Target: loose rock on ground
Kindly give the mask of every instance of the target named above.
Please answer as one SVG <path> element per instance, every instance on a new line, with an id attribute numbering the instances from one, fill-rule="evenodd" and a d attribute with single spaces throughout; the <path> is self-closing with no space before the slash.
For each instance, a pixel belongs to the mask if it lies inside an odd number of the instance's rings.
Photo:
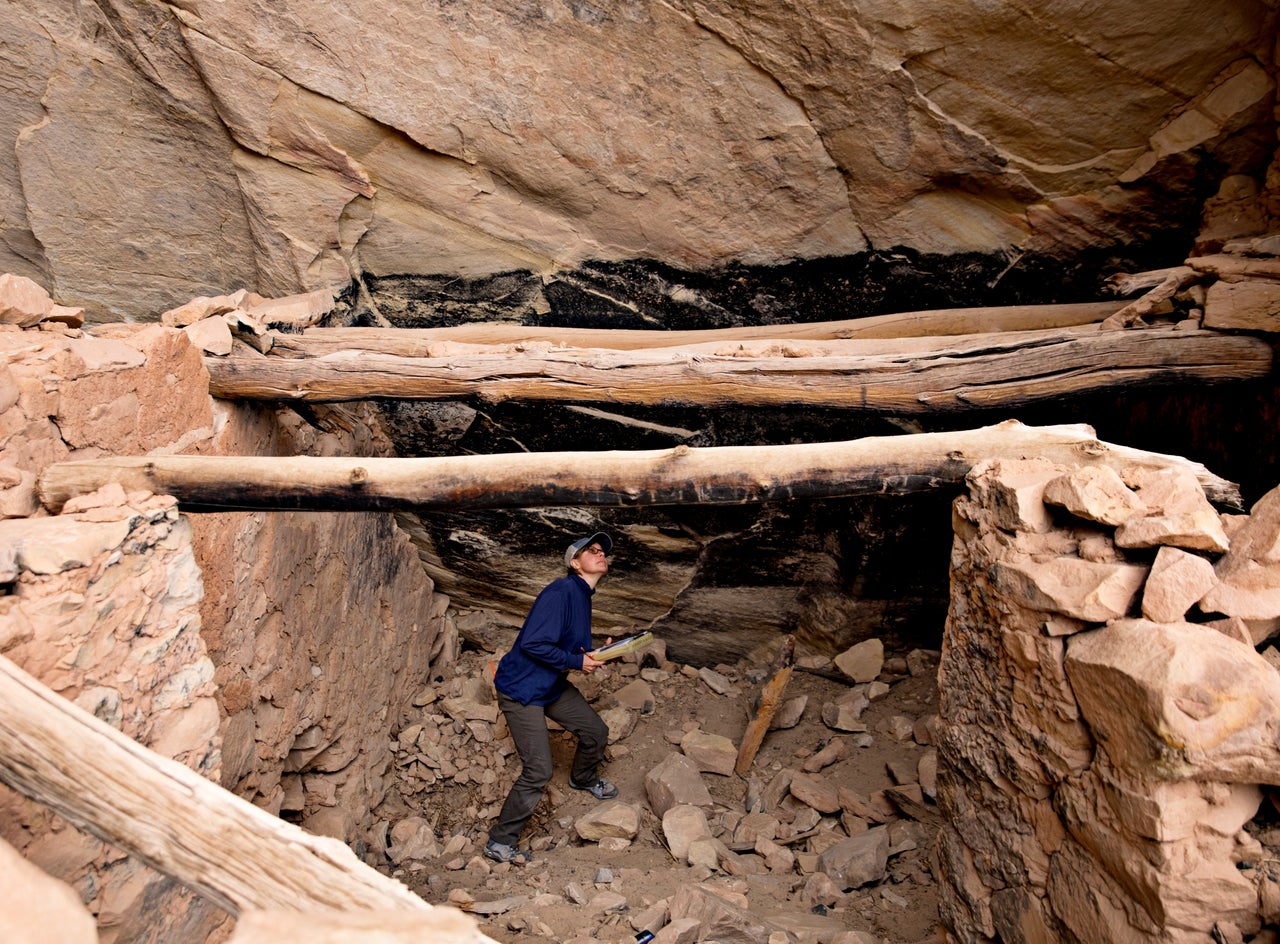
<path id="1" fill-rule="evenodd" d="M 552 737 L 557 772 L 520 843 L 534 853 L 533 865 L 494 864 L 481 854 L 488 827 L 519 770 L 518 757 L 495 702 L 490 674 L 496 653 L 463 651 L 453 677 L 434 680 L 418 697 L 421 714 L 394 734 L 395 780 L 367 858 L 434 902 L 451 904 L 477 917 L 485 934 L 499 941 L 630 941 L 640 929 L 654 931 L 657 944 L 719 939 L 826 944 L 909 944 L 937 939 L 937 908 L 929 862 L 935 825 L 936 754 L 930 743 L 935 720 L 937 652 L 925 650 L 888 651 L 879 639 L 836 663 L 814 656 L 800 659 L 771 729 L 745 778 L 733 773 L 737 747 L 767 670 L 768 655 L 736 665 L 683 666 L 667 661 L 661 642 L 576 682 L 610 726 L 611 740 L 604 774 L 621 788 L 618 799 L 600 802 L 569 788 L 564 777 L 575 743 L 566 732 Z M 836 668 L 840 661 L 856 668 L 860 682 Z"/>

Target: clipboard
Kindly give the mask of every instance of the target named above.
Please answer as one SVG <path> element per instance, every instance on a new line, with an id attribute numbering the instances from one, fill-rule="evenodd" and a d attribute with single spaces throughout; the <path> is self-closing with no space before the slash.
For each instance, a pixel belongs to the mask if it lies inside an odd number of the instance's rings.
<path id="1" fill-rule="evenodd" d="M 650 644 L 654 638 L 652 632 L 647 631 L 627 637 L 595 650 L 591 654 L 597 661 L 608 661 L 638 650 Z"/>

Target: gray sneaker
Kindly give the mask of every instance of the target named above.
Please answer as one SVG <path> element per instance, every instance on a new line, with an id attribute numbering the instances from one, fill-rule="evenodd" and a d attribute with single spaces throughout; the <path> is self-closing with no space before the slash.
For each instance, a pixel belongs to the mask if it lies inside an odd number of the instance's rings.
<path id="1" fill-rule="evenodd" d="M 590 793 L 599 800 L 611 799 L 617 796 L 619 791 L 611 782 L 602 778 L 597 779 L 592 783 L 583 785 L 576 783 L 570 777 L 569 784 L 573 789 L 582 790 Z"/>
<path id="2" fill-rule="evenodd" d="M 489 839 L 484 848 L 484 855 L 491 860 L 504 863 L 526 864 L 532 861 L 532 854 L 526 850 L 520 850 L 514 846 L 505 844 Z"/>

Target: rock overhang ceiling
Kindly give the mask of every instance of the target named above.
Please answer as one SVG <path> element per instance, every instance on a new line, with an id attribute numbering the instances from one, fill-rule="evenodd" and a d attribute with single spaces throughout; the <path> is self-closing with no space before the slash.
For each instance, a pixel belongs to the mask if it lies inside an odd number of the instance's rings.
<path id="1" fill-rule="evenodd" d="M 1233 175 L 1261 183 L 1274 146 L 1274 10 L 1260 0 L 1055 6 L 877 3 L 848 8 L 792 3 L 549 3 L 337 5 L 327 0 L 185 0 L 175 3 L 46 3 L 0 14 L 14 94 L 0 108 L 0 131 L 11 143 L 4 160 L 2 269 L 31 276 L 98 318 L 147 319 L 196 293 L 248 287 L 273 297 L 373 277 L 406 275 L 482 279 L 520 270 L 547 276 L 592 264 L 644 260 L 691 273 L 890 252 L 1065 260 L 1098 248 L 1134 252 L 1177 231 L 1188 244 L 1204 204 Z"/>

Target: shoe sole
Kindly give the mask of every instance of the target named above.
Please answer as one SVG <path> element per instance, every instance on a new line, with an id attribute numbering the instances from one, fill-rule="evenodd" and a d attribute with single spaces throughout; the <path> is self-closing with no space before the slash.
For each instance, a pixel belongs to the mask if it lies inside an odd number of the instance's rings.
<path id="1" fill-rule="evenodd" d="M 509 864 L 529 864 L 533 859 L 522 852 L 518 852 L 514 855 L 508 858 L 497 854 L 491 853 L 487 848 L 483 852 L 484 856 L 492 861 Z"/>
<path id="2" fill-rule="evenodd" d="M 570 787 L 576 790 L 588 793 L 599 800 L 616 798 L 619 794 L 616 788 L 612 793 L 606 794 L 598 794 L 589 787 L 584 787 L 578 786 L 570 782 Z"/>

